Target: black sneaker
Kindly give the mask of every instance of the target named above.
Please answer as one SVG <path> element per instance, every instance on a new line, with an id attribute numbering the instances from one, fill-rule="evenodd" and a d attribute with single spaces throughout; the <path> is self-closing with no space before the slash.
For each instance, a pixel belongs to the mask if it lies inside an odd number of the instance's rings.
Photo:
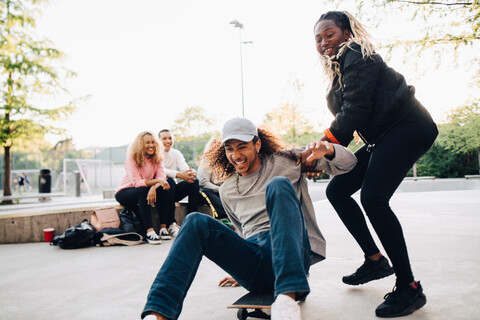
<path id="1" fill-rule="evenodd" d="M 146 238 L 149 244 L 156 245 L 161 244 L 161 241 L 159 236 L 154 232 L 150 234 L 148 234 L 147 233 Z"/>
<path id="2" fill-rule="evenodd" d="M 387 318 L 404 316 L 410 314 L 424 306 L 426 303 L 426 297 L 423 293 L 423 288 L 418 281 L 416 290 L 407 284 L 400 287 L 395 287 L 393 291 L 385 295 L 385 301 L 376 308 L 375 312 L 377 317 Z"/>
<path id="3" fill-rule="evenodd" d="M 394 269 L 389 265 L 388 259 L 382 256 L 379 261 L 373 261 L 367 257 L 364 263 L 357 269 L 355 273 L 343 277 L 342 280 L 345 284 L 354 285 L 358 285 L 366 283 L 370 281 L 380 279 L 391 275 L 394 273 Z"/>
<path id="4" fill-rule="evenodd" d="M 168 232 L 166 228 L 162 228 L 159 233 L 160 238 L 163 240 L 170 240 L 172 237 L 171 236 Z"/>

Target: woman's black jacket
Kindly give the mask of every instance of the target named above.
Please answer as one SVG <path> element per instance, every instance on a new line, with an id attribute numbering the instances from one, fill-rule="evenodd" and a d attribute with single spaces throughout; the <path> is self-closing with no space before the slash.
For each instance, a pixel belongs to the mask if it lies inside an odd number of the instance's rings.
<path id="1" fill-rule="evenodd" d="M 374 145 L 384 136 L 386 132 L 405 117 L 420 104 L 414 97 L 414 87 L 408 86 L 403 76 L 387 65 L 378 53 L 364 59 L 359 45 L 353 42 L 338 59 L 341 75 L 341 86 L 337 75 L 333 81 L 332 87 L 327 96 L 328 107 L 335 117 L 329 129 L 325 130 L 326 137 L 332 141 L 347 146 L 353 137 L 353 131 L 357 131 L 366 144 Z"/>

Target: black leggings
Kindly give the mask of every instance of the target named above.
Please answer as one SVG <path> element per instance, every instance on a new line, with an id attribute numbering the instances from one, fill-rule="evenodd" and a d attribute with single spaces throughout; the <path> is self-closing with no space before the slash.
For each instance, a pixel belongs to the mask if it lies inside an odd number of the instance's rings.
<path id="1" fill-rule="evenodd" d="M 370 221 L 393 265 L 397 278 L 397 283 L 403 284 L 414 281 L 402 228 L 397 218 L 389 205 L 389 200 L 412 166 L 432 145 L 438 133 L 437 127 L 424 107 L 419 107 L 393 128 L 377 143 L 372 152 L 366 152 L 366 145 L 359 149 L 355 154 L 358 160 L 356 167 L 348 173 L 333 177 L 327 188 L 326 193 L 329 200 L 345 225 L 362 249 L 366 257 L 373 255 L 379 252 L 367 226 L 363 213 L 356 201 L 350 196 L 361 188 L 361 203 Z"/>
<path id="2" fill-rule="evenodd" d="M 174 201 L 177 202 L 188 196 L 187 213 L 195 212 L 198 211 L 199 199 L 200 199 L 199 188 L 199 180 L 195 179 L 193 183 L 189 183 L 183 180 L 178 183 L 172 178 L 168 178 L 167 181 L 170 185 L 170 189 L 173 193 Z"/>
<path id="3" fill-rule="evenodd" d="M 217 213 L 218 215 L 217 219 L 223 218 L 227 218 L 226 214 L 221 201 L 219 194 L 211 189 L 201 187 L 200 190 L 202 192 L 207 196 L 210 202 L 209 204 L 207 200 L 201 198 L 205 204 L 210 206 L 210 204 L 211 204 Z"/>
<path id="4" fill-rule="evenodd" d="M 147 197 L 150 187 L 140 187 L 127 188 L 118 191 L 115 196 L 116 200 L 123 206 L 129 208 L 138 213 L 145 227 L 145 231 L 153 227 L 151 212 L 152 208 L 147 201 Z M 172 190 L 165 190 L 160 187 L 156 189 L 157 197 L 155 204 L 156 208 L 158 211 L 160 224 L 166 224 L 167 226 L 174 222 L 175 206 Z"/>

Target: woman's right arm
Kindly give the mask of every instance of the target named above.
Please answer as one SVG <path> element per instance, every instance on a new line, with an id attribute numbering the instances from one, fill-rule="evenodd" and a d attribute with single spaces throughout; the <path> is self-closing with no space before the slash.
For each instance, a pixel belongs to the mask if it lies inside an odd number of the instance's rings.
<path id="1" fill-rule="evenodd" d="M 150 180 L 145 180 L 145 183 L 147 187 L 151 187 L 157 189 L 155 188 L 161 187 L 165 190 L 168 190 L 170 187 L 169 183 L 166 181 L 162 179 L 158 178 Z"/>
<path id="2" fill-rule="evenodd" d="M 335 114 L 335 118 L 332 122 L 330 127 L 324 131 L 326 139 L 332 142 L 341 144 L 345 146 L 352 140 L 354 131 L 365 124 L 369 119 L 373 106 L 373 99 L 381 69 L 382 63 L 380 56 L 374 56 L 364 59 L 361 53 L 353 49 L 345 50 L 345 56 L 343 61 L 341 82 L 342 86 L 341 91 L 342 97 L 341 101 L 335 101 L 342 104 L 334 109 L 340 110 Z"/>
<path id="3" fill-rule="evenodd" d="M 125 165 L 127 175 L 128 175 L 134 187 L 138 188 L 139 187 L 143 187 L 147 186 L 145 182 L 147 181 L 142 177 L 142 176 L 139 168 L 136 163 L 134 159 L 130 157 L 126 159 L 126 167 Z"/>

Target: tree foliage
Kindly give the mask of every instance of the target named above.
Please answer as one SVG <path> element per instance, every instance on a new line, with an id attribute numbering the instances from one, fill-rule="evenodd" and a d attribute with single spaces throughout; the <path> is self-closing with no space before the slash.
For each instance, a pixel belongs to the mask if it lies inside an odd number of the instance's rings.
<path id="1" fill-rule="evenodd" d="M 422 57 L 431 60 L 433 55 L 436 59 L 437 65 L 447 63 L 456 68 L 460 66 L 474 71 L 474 75 L 471 81 L 473 102 L 452 110 L 446 122 L 439 125 L 439 135 L 433 147 L 417 164 L 418 175 L 431 175 L 439 177 L 459 177 L 468 174 L 478 173 L 480 152 L 479 134 L 480 130 L 478 98 L 480 85 L 480 60 L 474 52 L 480 50 L 480 0 L 374 0 L 370 1 L 352 0 L 357 6 L 357 11 L 352 13 L 361 21 L 369 25 L 379 25 L 383 22 L 400 15 L 408 17 L 412 22 L 416 22 L 416 32 L 406 34 L 400 37 L 392 37 L 380 45 L 391 53 L 404 51 L 404 61 L 417 64 Z M 426 68 L 432 68 L 432 63 L 425 63 Z"/>
<path id="2" fill-rule="evenodd" d="M 411 15 L 412 19 L 419 17 L 424 20 L 429 22 L 425 28 L 426 33 L 415 42 L 419 44 L 424 48 L 432 45 L 445 44 L 452 44 L 457 48 L 462 45 L 471 45 L 480 39 L 480 1 L 476 0 L 469 1 L 433 0 L 416 1 L 402 0 L 394 0 L 378 1 L 374 2 L 381 2 L 382 6 L 393 5 L 400 9 L 413 9 Z M 416 43 L 411 41 L 408 43 Z"/>
<path id="3" fill-rule="evenodd" d="M 453 109 L 448 116 L 448 122 L 440 125 L 440 134 L 437 140 L 446 149 L 457 154 L 467 154 L 480 149 L 480 106 L 479 102 L 474 102 L 474 103 Z"/>
<path id="4" fill-rule="evenodd" d="M 446 44 L 451 45 L 455 48 L 465 45 L 472 45 L 476 43 L 480 40 L 480 0 L 474 0 L 376 0 L 368 1 L 358 0 L 354 0 L 357 5 L 357 10 L 356 14 L 360 17 L 374 23 L 400 12 L 409 16 L 411 20 L 422 20 L 426 22 L 421 32 L 413 35 L 409 35 L 410 39 L 396 41 L 395 45 L 402 44 L 406 45 L 411 50 L 413 45 L 423 49 L 438 45 Z"/>
<path id="5" fill-rule="evenodd" d="M 434 176 L 442 178 L 462 177 L 466 175 L 479 174 L 480 150 L 480 107 L 478 101 L 452 110 L 447 117 L 447 122 L 439 125 L 439 135 L 432 148 L 417 163 L 417 167 L 418 175 Z"/>
<path id="6" fill-rule="evenodd" d="M 209 116 L 206 110 L 199 106 L 191 106 L 193 107 L 188 107 L 175 119 L 174 124 L 170 130 L 173 134 L 175 138 L 175 146 L 184 156 L 188 164 L 192 167 L 196 167 L 197 163 L 197 158 L 204 150 L 205 146 L 211 137 L 222 135 L 219 131 L 214 118 Z"/>
<path id="7" fill-rule="evenodd" d="M 277 108 L 266 114 L 264 124 L 270 127 L 283 137 L 286 143 L 293 146 L 303 145 L 314 140 L 318 139 L 316 134 L 313 134 L 313 125 L 300 104 L 303 97 L 302 92 L 304 85 L 299 79 L 289 79 L 288 82 L 289 98 Z"/>
<path id="8" fill-rule="evenodd" d="M 43 134 L 30 134 L 28 137 L 22 138 L 21 137 L 17 138 L 12 146 L 11 151 L 14 152 L 37 152 L 51 150 L 53 145 L 47 140 Z"/>
<path id="9" fill-rule="evenodd" d="M 174 124 L 170 130 L 171 130 L 175 137 L 175 141 L 189 141 L 208 140 L 213 135 L 220 135 L 216 127 L 216 121 L 212 117 L 208 116 L 207 111 L 203 108 L 199 106 L 191 106 L 193 107 L 188 107 L 175 119 Z"/>
<path id="10" fill-rule="evenodd" d="M 391 36 L 383 40 L 380 47 L 392 55 L 403 57 L 404 62 L 416 67 L 418 75 L 429 71 L 433 68 L 444 66 L 452 68 L 465 70 L 469 75 L 467 80 L 472 87 L 470 99 L 477 99 L 480 95 L 480 61 L 477 53 L 480 49 L 480 0 L 374 0 L 370 1 L 358 0 L 351 0 L 356 6 L 356 11 L 352 13 L 362 22 L 370 26 L 385 26 L 384 22 L 388 22 L 394 19 L 411 20 L 411 26 L 407 22 L 396 28 L 392 29 Z M 329 0 L 331 4 L 336 4 L 339 10 L 343 10 L 344 2 Z M 408 30 L 399 34 L 396 30 Z"/>
<path id="11" fill-rule="evenodd" d="M 448 150 L 438 141 L 436 141 L 430 150 L 421 158 L 417 161 L 417 176 L 434 176 L 438 178 L 459 178 L 468 175 L 478 174 L 478 162 L 477 153 L 475 150 L 465 153 L 457 154 Z M 409 176 L 413 175 L 412 170 L 410 170 Z"/>
<path id="12" fill-rule="evenodd" d="M 61 107 L 41 106 L 38 102 L 43 97 L 67 92 L 61 85 L 66 78 L 70 77 L 74 74 L 60 66 L 64 55 L 47 40 L 35 37 L 35 18 L 40 12 L 40 0 L 0 0 L 0 110 L 4 112 L 0 120 L 0 140 L 5 151 L 5 172 L 4 195 L 11 195 L 10 184 L 10 148 L 20 139 L 27 139 L 33 136 L 45 135 L 46 133 L 61 134 L 65 131 L 54 126 L 55 121 L 68 117 L 75 109 L 73 102 Z"/>

